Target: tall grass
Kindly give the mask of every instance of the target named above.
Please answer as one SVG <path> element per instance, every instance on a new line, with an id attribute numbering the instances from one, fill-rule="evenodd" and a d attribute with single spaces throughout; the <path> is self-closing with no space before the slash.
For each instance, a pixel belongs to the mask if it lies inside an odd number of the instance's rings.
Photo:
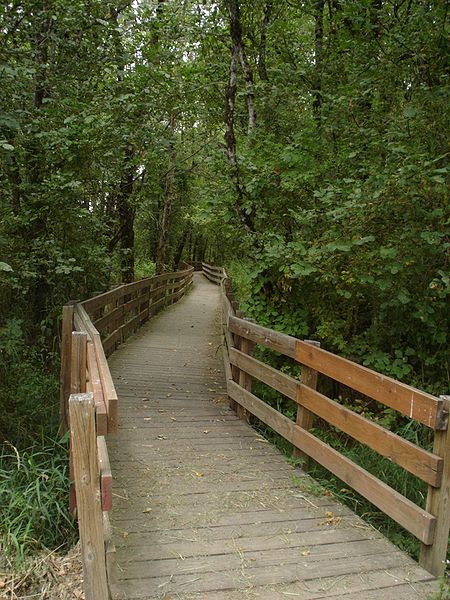
<path id="1" fill-rule="evenodd" d="M 67 548 L 74 542 L 76 535 L 75 525 L 67 510 L 69 484 L 68 471 L 68 444 L 67 439 L 56 441 L 45 441 L 28 448 L 20 450 L 5 442 L 0 452 L 0 531 L 2 538 L 2 550 L 11 561 L 17 565 L 26 558 L 43 549 Z"/>

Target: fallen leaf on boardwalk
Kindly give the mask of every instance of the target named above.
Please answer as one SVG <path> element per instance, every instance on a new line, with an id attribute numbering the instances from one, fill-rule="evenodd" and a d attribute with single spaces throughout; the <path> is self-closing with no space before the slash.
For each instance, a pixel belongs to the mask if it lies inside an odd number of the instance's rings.
<path id="1" fill-rule="evenodd" d="M 204 473 L 200 472 L 195 472 L 196 476 L 199 477 L 203 477 L 204 475 Z"/>
<path id="2" fill-rule="evenodd" d="M 212 342 L 210 342 L 207 344 L 211 346 L 212 344 Z"/>
<path id="3" fill-rule="evenodd" d="M 208 391 L 211 392 L 216 392 L 217 390 L 212 388 L 208 388 Z"/>
<path id="4" fill-rule="evenodd" d="M 165 410 L 163 409 L 158 409 L 158 412 L 161 413 L 165 413 Z"/>
<path id="5" fill-rule="evenodd" d="M 172 421 L 175 421 L 178 420 L 174 417 L 170 417 Z"/>
<path id="6" fill-rule="evenodd" d="M 146 402 L 149 401 L 149 398 L 142 398 L 142 401 Z"/>
<path id="7" fill-rule="evenodd" d="M 144 419 L 142 420 L 146 421 L 150 421 L 153 419 L 150 417 L 144 417 Z"/>
<path id="8" fill-rule="evenodd" d="M 168 438 L 165 435 L 161 434 L 157 436 L 157 439 L 165 440 Z"/>
<path id="9" fill-rule="evenodd" d="M 152 508 L 147 508 L 142 511 L 144 513 L 148 513 L 152 512 Z"/>
<path id="10" fill-rule="evenodd" d="M 130 534 L 126 531 L 123 531 L 122 533 L 122 537 L 127 538 L 129 535 Z"/>
<path id="11" fill-rule="evenodd" d="M 305 551 L 301 551 L 301 555 L 303 556 L 307 556 L 310 555 L 310 550 L 303 550 Z"/>
<path id="12" fill-rule="evenodd" d="M 209 432 L 209 430 L 204 430 L 203 432 L 204 434 L 208 434 Z"/>
<path id="13" fill-rule="evenodd" d="M 326 521 L 321 522 L 320 525 L 337 525 L 341 521 L 341 517 L 336 517 L 333 513 L 329 511 L 325 513 Z"/>
<path id="14" fill-rule="evenodd" d="M 171 397 L 172 393 L 171 395 L 170 393 L 165 396 L 167 397 Z"/>

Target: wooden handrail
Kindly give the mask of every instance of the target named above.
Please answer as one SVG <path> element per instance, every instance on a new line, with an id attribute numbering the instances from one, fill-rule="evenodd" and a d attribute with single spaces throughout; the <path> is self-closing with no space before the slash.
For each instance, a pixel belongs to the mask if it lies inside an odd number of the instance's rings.
<path id="1" fill-rule="evenodd" d="M 204 274 L 221 288 L 224 360 L 230 404 L 243 419 L 249 412 L 293 444 L 295 456 L 310 457 L 334 474 L 420 540 L 421 544 L 420 564 L 434 575 L 441 576 L 445 571 L 450 519 L 450 435 L 448 425 L 450 397 L 438 398 L 324 350 L 310 341 L 301 340 L 254 323 L 244 318 L 231 292 L 231 282 L 223 268 L 218 278 L 219 268 L 203 265 Z M 311 431 L 314 417 L 319 417 L 408 471 L 429 485 L 426 509 L 420 507 L 315 436 Z M 316 390 L 317 373 L 322 373 L 426 426 L 436 433 L 433 451 L 429 452 L 322 394 Z M 250 391 L 252 377 L 257 379 L 295 402 L 300 407 L 296 422 L 281 414 Z M 291 358 L 303 365 L 300 381 L 250 356 L 249 343 L 257 344 Z"/>
<path id="2" fill-rule="evenodd" d="M 220 284 L 221 282 L 226 276 L 225 270 L 221 267 L 216 266 L 208 264 L 209 263 L 202 262 L 202 271 L 206 278 L 212 282 L 216 284 Z"/>
<path id="3" fill-rule="evenodd" d="M 77 511 L 82 552 L 86 600 L 108 600 L 115 585 L 114 560 L 114 548 L 108 514 L 112 507 L 112 478 L 105 435 L 116 432 L 118 425 L 118 398 L 106 358 L 128 337 L 132 334 L 159 310 L 177 301 L 188 292 L 192 284 L 193 267 L 186 265 L 181 271 L 162 274 L 123 285 L 84 301 L 63 307 L 61 358 L 61 431 L 70 429 L 71 441 L 70 450 L 71 478 L 75 484 L 71 486 L 70 508 Z"/>

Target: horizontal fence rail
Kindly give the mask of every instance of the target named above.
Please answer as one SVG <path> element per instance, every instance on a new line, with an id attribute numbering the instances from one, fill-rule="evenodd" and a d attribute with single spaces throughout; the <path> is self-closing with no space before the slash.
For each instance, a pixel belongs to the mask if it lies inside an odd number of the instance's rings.
<path id="1" fill-rule="evenodd" d="M 180 300 L 189 290 L 192 284 L 194 267 L 187 265 L 181 271 L 163 274 L 120 286 L 82 302 L 63 306 L 61 346 L 61 430 L 70 430 L 70 478 L 72 482 L 70 493 L 70 510 L 77 515 L 80 535 L 86 600 L 106 600 L 117 593 L 115 577 L 115 552 L 108 512 L 112 509 L 112 477 L 105 436 L 118 430 L 118 398 L 106 358 L 113 353 L 120 344 L 162 308 Z"/>
<path id="2" fill-rule="evenodd" d="M 294 446 L 294 456 L 303 459 L 305 471 L 311 458 L 320 464 L 364 497 L 421 541 L 420 565 L 436 576 L 441 576 L 445 571 L 450 521 L 450 436 L 448 426 L 450 395 L 438 398 L 326 351 L 313 341 L 301 340 L 256 324 L 245 318 L 233 296 L 231 281 L 221 267 L 214 267 L 203 263 L 203 272 L 208 279 L 221 286 L 224 364 L 230 404 L 244 420 L 253 415 L 289 441 Z M 323 420 L 419 478 L 428 485 L 426 508 L 422 508 L 315 436 L 311 431 L 316 417 Z M 317 374 L 323 374 L 406 416 L 419 422 L 434 432 L 434 447 L 430 452 L 392 432 L 373 421 L 317 391 Z M 296 421 L 291 420 L 252 393 L 252 379 L 258 380 L 297 403 Z M 268 365 L 252 356 L 254 345 L 271 349 L 302 364 L 301 380 L 296 379 Z"/>
<path id="3" fill-rule="evenodd" d="M 219 267 L 210 265 L 206 263 L 202 262 L 201 264 L 203 273 L 207 279 L 216 284 L 220 284 L 222 280 L 225 276 L 225 272 L 223 267 Z"/>

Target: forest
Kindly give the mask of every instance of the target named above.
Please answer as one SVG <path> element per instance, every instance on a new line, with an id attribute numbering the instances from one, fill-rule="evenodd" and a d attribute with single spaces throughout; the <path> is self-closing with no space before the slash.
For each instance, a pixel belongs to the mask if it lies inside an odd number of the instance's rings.
<path id="1" fill-rule="evenodd" d="M 449 69 L 448 4 L 443 0 L 186 0 L 8 0 L 0 6 L 0 452 L 0 528 L 6 563 L 17 565 L 44 549 L 68 550 L 76 538 L 76 528 L 67 511 L 67 439 L 59 431 L 59 352 L 62 305 L 152 274 L 175 270 L 181 261 L 204 261 L 225 267 L 233 278 L 236 294 L 248 315 L 262 324 L 297 337 L 319 340 L 324 348 L 438 396 L 449 393 L 450 214 L 448 208 Z M 376 416 L 395 430 L 403 426 L 387 411 Z"/>

